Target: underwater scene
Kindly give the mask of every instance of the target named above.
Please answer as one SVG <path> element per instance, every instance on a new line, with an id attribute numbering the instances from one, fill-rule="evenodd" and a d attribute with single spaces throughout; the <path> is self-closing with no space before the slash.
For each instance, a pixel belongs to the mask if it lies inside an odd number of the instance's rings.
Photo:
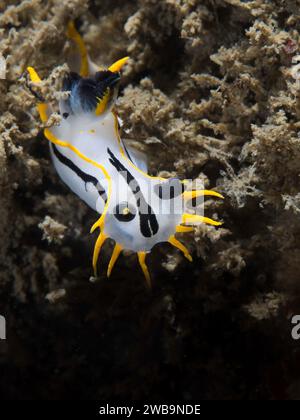
<path id="1" fill-rule="evenodd" d="M 207 400 L 300 400 L 300 0 L 0 0 L 0 400 L 94 400 L 102 403 L 99 413 L 131 417 L 130 402 L 175 402 L 181 406 L 143 409 L 148 414 L 198 414 L 198 403 Z M 108 406 L 112 400 L 123 401 L 123 407 Z"/>

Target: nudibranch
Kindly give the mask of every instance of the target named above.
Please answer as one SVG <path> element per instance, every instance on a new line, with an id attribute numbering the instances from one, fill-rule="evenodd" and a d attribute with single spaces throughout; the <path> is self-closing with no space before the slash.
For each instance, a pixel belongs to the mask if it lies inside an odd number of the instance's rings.
<path id="1" fill-rule="evenodd" d="M 194 229 L 191 225 L 205 223 L 216 226 L 222 224 L 207 217 L 185 213 L 183 203 L 197 197 L 208 195 L 223 198 L 220 194 L 212 190 L 186 190 L 186 182 L 175 179 L 167 179 L 148 175 L 145 157 L 141 153 L 127 146 L 119 134 L 119 121 L 115 108 L 121 69 L 127 61 L 128 57 L 122 58 L 106 69 L 100 68 L 91 61 L 82 38 L 75 28 L 74 23 L 69 23 L 67 34 L 70 40 L 75 43 L 79 58 L 79 73 L 71 72 L 63 80 L 63 91 L 67 92 L 66 97 L 59 102 L 61 118 L 60 124 L 49 128 L 45 125 L 51 113 L 50 106 L 43 102 L 39 102 L 37 107 L 41 121 L 45 124 L 44 135 L 49 142 L 51 156 L 55 167 L 60 177 L 68 187 L 100 215 L 90 232 L 100 229 L 99 235 L 96 241 L 93 254 L 93 270 L 97 277 L 97 263 L 101 248 L 108 237 L 116 242 L 108 267 L 107 274 L 109 278 L 116 261 L 122 250 L 130 250 L 137 253 L 138 259 L 148 285 L 150 286 L 150 276 L 146 263 L 146 256 L 157 243 L 168 242 L 182 251 L 187 260 L 193 261 L 186 247 L 175 237 L 176 233 L 188 232 Z M 33 85 L 41 83 L 41 79 L 33 67 L 27 67 Z"/>

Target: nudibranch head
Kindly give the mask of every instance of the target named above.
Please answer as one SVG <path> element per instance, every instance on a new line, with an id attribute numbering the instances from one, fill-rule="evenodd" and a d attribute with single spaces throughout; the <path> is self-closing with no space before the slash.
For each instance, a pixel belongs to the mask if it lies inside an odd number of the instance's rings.
<path id="1" fill-rule="evenodd" d="M 67 98 L 60 101 L 60 111 L 63 117 L 59 125 L 44 129 L 45 137 L 49 140 L 51 155 L 55 166 L 62 180 L 83 200 L 92 208 L 98 211 L 100 217 L 92 227 L 91 232 L 99 228 L 100 232 L 95 244 L 93 256 L 93 264 L 95 275 L 97 275 L 97 263 L 101 248 L 107 238 L 115 240 L 115 246 L 106 274 L 110 276 L 113 267 L 121 251 L 126 249 L 136 252 L 148 285 L 150 285 L 150 277 L 145 261 L 146 255 L 157 243 L 168 242 L 182 251 L 187 260 L 192 260 L 187 248 L 175 238 L 175 234 L 192 231 L 192 224 L 204 223 L 217 226 L 221 223 L 200 215 L 193 215 L 186 211 L 186 203 L 195 198 L 206 196 L 223 197 L 217 192 L 198 188 L 187 192 L 186 182 L 178 179 L 166 179 L 148 175 L 144 158 L 136 151 L 128 147 L 120 138 L 118 118 L 114 109 L 120 78 L 120 71 L 129 58 L 127 57 L 117 61 L 106 70 L 100 69 L 89 59 L 83 40 L 71 22 L 68 28 L 68 36 L 77 44 L 81 62 L 79 74 L 72 72 L 67 75 L 63 83 L 63 90 L 68 93 Z M 50 113 L 48 104 L 39 103 L 37 107 L 42 121 L 46 122 Z M 32 83 L 40 83 L 40 78 L 33 68 L 28 68 Z"/>
<path id="2" fill-rule="evenodd" d="M 107 113 L 111 111 L 117 96 L 118 86 L 120 79 L 120 72 L 112 72 L 109 70 L 97 71 L 92 77 L 85 78 L 73 72 L 69 73 L 65 78 L 63 84 L 63 91 L 67 91 L 70 92 L 69 97 L 65 100 L 61 102 L 62 115 L 67 114 L 95 113 L 98 117 L 100 116 L 104 117 Z"/>

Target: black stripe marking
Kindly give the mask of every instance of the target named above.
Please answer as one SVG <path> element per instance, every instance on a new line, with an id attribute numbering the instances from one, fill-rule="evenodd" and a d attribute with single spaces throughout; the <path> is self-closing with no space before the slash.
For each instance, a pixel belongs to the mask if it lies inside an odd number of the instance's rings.
<path id="1" fill-rule="evenodd" d="M 56 157 L 62 164 L 66 166 L 74 172 L 75 172 L 78 177 L 82 179 L 85 185 L 85 189 L 87 192 L 87 184 L 90 183 L 94 185 L 98 192 L 99 196 L 103 199 L 106 204 L 107 200 L 107 195 L 105 190 L 99 181 L 94 176 L 87 174 L 84 172 L 73 163 L 70 159 L 63 155 L 53 143 L 51 143 L 52 148 L 53 152 Z"/>
<path id="2" fill-rule="evenodd" d="M 118 118 L 116 114 L 115 116 L 117 123 L 117 130 L 118 134 L 117 135 L 120 140 L 121 143 L 127 155 L 127 156 L 131 161 L 133 164 L 133 161 L 129 153 L 124 141 L 121 139 L 119 133 L 121 129 L 120 123 Z"/>
<path id="3" fill-rule="evenodd" d="M 154 191 L 158 196 L 160 199 L 165 200 L 171 200 L 180 195 L 184 192 L 185 188 L 183 184 L 179 180 L 175 178 L 172 178 L 168 180 L 154 186 Z"/>
<path id="4" fill-rule="evenodd" d="M 109 160 L 110 162 L 123 177 L 129 186 L 132 192 L 135 196 L 140 218 L 140 229 L 142 234 L 146 237 L 150 237 L 154 235 L 158 232 L 159 226 L 155 215 L 150 205 L 146 201 L 143 195 L 139 185 L 135 178 L 133 176 L 119 160 L 114 155 L 109 148 L 107 150 L 110 157 Z"/>
<path id="5" fill-rule="evenodd" d="M 133 163 L 132 157 L 131 157 L 125 144 L 126 143 L 122 141 L 122 145 L 126 153 L 128 158 L 129 158 L 132 163 Z"/>

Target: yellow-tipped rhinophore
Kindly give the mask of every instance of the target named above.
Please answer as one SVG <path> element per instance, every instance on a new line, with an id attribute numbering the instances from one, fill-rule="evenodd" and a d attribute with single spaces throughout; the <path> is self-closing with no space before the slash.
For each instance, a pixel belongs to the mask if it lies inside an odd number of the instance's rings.
<path id="1" fill-rule="evenodd" d="M 191 262 L 192 262 L 192 257 L 189 252 L 187 248 L 180 242 L 176 239 L 174 235 L 173 235 L 169 238 L 168 242 L 178 249 L 183 252 L 184 256 Z"/>
<path id="2" fill-rule="evenodd" d="M 94 247 L 93 260 L 92 265 L 93 263 L 94 274 L 96 278 L 97 276 L 97 264 L 99 256 L 100 251 L 107 237 L 104 233 L 101 232 L 98 237 L 97 239 Z"/>
<path id="3" fill-rule="evenodd" d="M 114 248 L 112 256 L 110 260 L 107 272 L 107 277 L 110 277 L 112 270 L 122 250 L 123 249 L 121 245 L 116 243 L 115 247 Z"/>
<path id="4" fill-rule="evenodd" d="M 222 225 L 222 222 L 219 222 L 214 220 L 207 217 L 202 216 L 198 215 L 194 215 L 185 213 L 184 215 L 183 213 L 182 223 L 189 224 L 196 224 L 203 223 L 215 226 L 219 226 Z"/>
<path id="5" fill-rule="evenodd" d="M 119 72 L 122 68 L 127 62 L 129 59 L 129 57 L 125 57 L 121 59 L 120 59 L 111 65 L 108 69 L 110 71 L 115 73 Z"/>
<path id="6" fill-rule="evenodd" d="M 147 253 L 145 252 L 139 252 L 137 253 L 138 257 L 139 263 L 141 267 L 147 283 L 148 287 L 151 288 L 151 280 L 149 272 L 145 261 Z"/>
<path id="7" fill-rule="evenodd" d="M 48 119 L 47 110 L 48 112 L 48 107 L 46 103 L 38 103 L 37 108 L 40 118 L 42 122 L 46 122 Z M 29 66 L 28 68 L 27 66 L 27 70 L 29 74 L 31 82 L 37 84 L 41 83 L 42 81 L 34 68 Z"/>

